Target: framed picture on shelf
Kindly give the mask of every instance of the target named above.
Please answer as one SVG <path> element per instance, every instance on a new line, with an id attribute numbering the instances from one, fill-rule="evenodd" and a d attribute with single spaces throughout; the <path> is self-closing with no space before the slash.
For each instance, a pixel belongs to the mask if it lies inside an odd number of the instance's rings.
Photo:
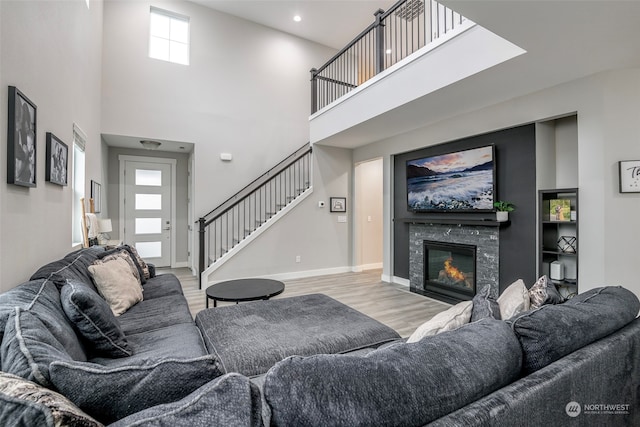
<path id="1" fill-rule="evenodd" d="M 567 222 L 571 220 L 571 207 L 569 199 L 550 199 L 550 220 L 560 222 Z"/>
<path id="2" fill-rule="evenodd" d="M 344 197 L 331 197 L 330 200 L 330 212 L 346 212 L 346 198 Z"/>
<path id="3" fill-rule="evenodd" d="M 67 185 L 68 146 L 57 138 L 54 134 L 47 132 L 46 135 L 46 156 L 45 181 L 63 186 Z"/>
<path id="4" fill-rule="evenodd" d="M 94 205 L 94 213 L 100 213 L 101 211 L 101 185 L 97 182 L 93 180 L 91 180 L 91 199 L 93 199 Z"/>
<path id="5" fill-rule="evenodd" d="M 36 105 L 14 86 L 9 86 L 8 106 L 7 161 L 7 183 L 21 186 L 36 187 Z"/>
<path id="6" fill-rule="evenodd" d="M 631 161 L 619 161 L 619 193 L 640 193 L 640 160 L 635 160 Z"/>

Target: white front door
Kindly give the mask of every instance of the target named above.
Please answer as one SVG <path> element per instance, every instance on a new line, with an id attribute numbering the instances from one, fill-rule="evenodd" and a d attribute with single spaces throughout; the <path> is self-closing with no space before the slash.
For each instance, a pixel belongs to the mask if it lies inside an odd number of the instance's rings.
<path id="1" fill-rule="evenodd" d="M 171 183 L 172 169 L 172 164 L 136 161 L 126 160 L 125 164 L 124 179 L 125 184 L 124 199 L 124 243 L 134 246 L 144 260 L 159 267 L 171 267 L 172 232 L 171 213 L 172 187 Z"/>

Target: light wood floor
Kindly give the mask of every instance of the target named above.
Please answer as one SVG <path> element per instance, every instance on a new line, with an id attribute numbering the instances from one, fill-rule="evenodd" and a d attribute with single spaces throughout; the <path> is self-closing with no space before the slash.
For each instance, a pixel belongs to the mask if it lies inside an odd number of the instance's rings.
<path id="1" fill-rule="evenodd" d="M 323 293 L 370 316 L 394 329 L 403 337 L 408 337 L 416 328 L 436 314 L 447 309 L 450 305 L 409 292 L 405 287 L 397 285 L 385 283 L 380 280 L 382 270 L 372 270 L 359 273 L 348 273 L 322 276 L 284 281 L 285 285 L 285 291 L 273 299 L 290 297 L 315 293 Z M 205 290 L 199 290 L 197 278 L 191 275 L 191 271 L 185 267 L 179 269 L 158 269 L 158 274 L 167 273 L 174 273 L 182 283 L 183 290 L 193 316 L 205 308 Z M 219 303 L 220 306 L 232 303 Z"/>

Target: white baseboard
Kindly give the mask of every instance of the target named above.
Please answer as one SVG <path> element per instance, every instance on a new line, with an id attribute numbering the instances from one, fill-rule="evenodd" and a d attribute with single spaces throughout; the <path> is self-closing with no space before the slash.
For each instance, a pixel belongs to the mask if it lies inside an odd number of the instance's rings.
<path id="1" fill-rule="evenodd" d="M 357 273 L 369 270 L 378 269 L 382 269 L 383 267 L 383 263 L 381 262 L 379 263 L 374 263 L 361 265 L 353 266 L 351 271 Z"/>
<path id="2" fill-rule="evenodd" d="M 301 271 L 280 273 L 269 275 L 261 275 L 258 277 L 276 280 L 291 280 L 304 278 L 318 276 L 347 273 L 352 272 L 351 267 L 337 267 L 333 268 Z M 231 279 L 221 279 L 223 280 L 210 281 L 207 285 L 211 285 Z M 257 276 L 249 276 L 245 278 L 252 278 Z M 238 277 L 240 280 L 242 277 Z"/>
<path id="3" fill-rule="evenodd" d="M 410 283 L 409 279 L 407 279 L 395 276 L 391 276 L 384 274 L 380 277 L 382 281 L 388 283 L 392 283 L 400 285 L 408 288 L 410 287 Z"/>
<path id="4" fill-rule="evenodd" d="M 183 261 L 185 262 L 176 262 L 174 266 L 171 268 L 185 268 L 189 267 L 189 265 L 188 261 Z"/>

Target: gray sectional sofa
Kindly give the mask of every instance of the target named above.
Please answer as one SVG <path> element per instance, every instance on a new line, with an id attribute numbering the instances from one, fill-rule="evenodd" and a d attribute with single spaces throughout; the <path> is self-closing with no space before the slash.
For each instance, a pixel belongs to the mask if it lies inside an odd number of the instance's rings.
<path id="1" fill-rule="evenodd" d="M 621 287 L 605 287 L 587 291 L 562 304 L 542 306 L 503 321 L 487 318 L 409 344 L 372 320 L 370 326 L 355 313 L 348 313 L 354 319 L 335 332 L 314 330 L 314 318 L 304 313 L 304 306 L 328 304 L 333 317 L 350 310 L 316 295 L 294 302 L 275 300 L 216 309 L 194 321 L 175 275 L 151 275 L 143 285 L 143 299 L 117 318 L 115 330 L 95 319 L 108 318 L 87 268 L 106 254 L 101 247 L 77 251 L 40 268 L 29 280 L 0 296 L 0 425 L 148 425 L 193 426 L 203 425 L 352 426 L 402 426 L 640 425 L 640 326 L 638 297 Z M 279 322 L 288 317 L 300 318 L 298 336 L 316 334 L 323 345 L 314 350 L 311 339 L 290 340 L 286 352 L 269 354 L 270 347 L 257 342 L 262 335 L 250 332 L 262 322 Z"/>

